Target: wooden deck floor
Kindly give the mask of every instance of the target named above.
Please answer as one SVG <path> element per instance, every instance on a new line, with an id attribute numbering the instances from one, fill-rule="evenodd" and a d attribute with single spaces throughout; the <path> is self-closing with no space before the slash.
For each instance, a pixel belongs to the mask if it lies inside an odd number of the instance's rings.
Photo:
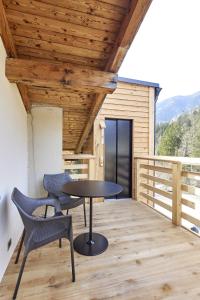
<path id="1" fill-rule="evenodd" d="M 109 239 L 109 247 L 105 253 L 95 257 L 87 257 L 75 254 L 76 264 L 76 283 L 71 283 L 71 275 L 68 242 L 64 242 L 63 248 L 59 249 L 56 242 L 31 253 L 28 260 L 17 299 L 39 300 L 54 299 L 86 300 L 119 299 L 143 300 L 172 299 L 185 299 L 189 300 L 200 299 L 200 239 L 183 229 L 174 226 L 166 219 L 143 204 L 125 200 L 113 202 L 95 204 L 95 210 L 94 223 L 95 231 L 103 234 Z M 13 263 L 14 255 L 0 287 L 0 300 L 11 299 L 19 268 Z M 73 211 L 74 225 L 74 236 L 84 231 L 83 225 L 82 210 L 78 209 Z"/>

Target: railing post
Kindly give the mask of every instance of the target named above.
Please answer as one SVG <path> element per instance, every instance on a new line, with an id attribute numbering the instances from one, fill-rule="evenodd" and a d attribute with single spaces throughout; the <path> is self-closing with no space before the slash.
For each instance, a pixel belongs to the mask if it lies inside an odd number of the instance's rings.
<path id="1" fill-rule="evenodd" d="M 135 200 L 139 201 L 140 195 L 140 161 L 139 159 L 135 159 Z"/>
<path id="2" fill-rule="evenodd" d="M 151 176 L 155 176 L 155 172 L 156 171 L 150 170 L 149 169 L 147 174 Z M 154 207 L 154 202 L 153 202 L 148 199 L 147 198 L 147 203 L 150 207 Z M 151 180 L 148 179 L 147 182 L 148 185 L 152 185 L 154 188 L 155 186 L 155 182 L 152 181 L 152 184 L 151 184 Z M 156 194 L 152 191 L 148 190 L 147 194 L 148 192 L 148 196 L 149 195 L 154 198 L 154 194 Z M 155 166 L 155 162 L 157 161 L 153 160 L 152 162 L 150 161 L 148 161 L 148 164 L 151 165 Z"/>
<path id="3" fill-rule="evenodd" d="M 174 163 L 172 163 L 172 223 L 178 226 L 181 225 L 181 194 L 182 196 L 181 189 L 181 177 L 182 167 L 182 163 L 178 162 Z"/>

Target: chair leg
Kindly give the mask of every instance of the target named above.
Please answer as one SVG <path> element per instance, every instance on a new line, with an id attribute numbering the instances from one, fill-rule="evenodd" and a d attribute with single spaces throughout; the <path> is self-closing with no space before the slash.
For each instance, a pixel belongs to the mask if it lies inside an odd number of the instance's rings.
<path id="1" fill-rule="evenodd" d="M 83 205 L 84 215 L 84 219 L 85 227 L 87 227 L 86 213 L 86 210 L 85 199 Z"/>
<path id="2" fill-rule="evenodd" d="M 44 217 L 45 219 L 47 217 L 48 205 L 46 205 Z"/>
<path id="3" fill-rule="evenodd" d="M 75 282 L 75 271 L 74 256 L 74 252 L 73 243 L 73 239 L 71 236 L 70 241 L 70 245 L 71 257 L 71 261 L 72 275 L 72 282 Z"/>
<path id="4" fill-rule="evenodd" d="M 68 215 L 69 211 L 69 209 L 67 209 L 67 211 L 66 215 Z"/>
<path id="5" fill-rule="evenodd" d="M 22 235 L 20 243 L 17 254 L 15 261 L 15 264 L 19 263 L 18 262 L 22 247 L 25 236 L 25 230 L 24 228 Z"/>
<path id="6" fill-rule="evenodd" d="M 21 280 L 25 265 L 27 257 L 28 256 L 24 256 L 20 270 L 17 281 L 15 289 L 13 296 L 13 300 L 15 300 L 17 296 L 18 291 Z"/>

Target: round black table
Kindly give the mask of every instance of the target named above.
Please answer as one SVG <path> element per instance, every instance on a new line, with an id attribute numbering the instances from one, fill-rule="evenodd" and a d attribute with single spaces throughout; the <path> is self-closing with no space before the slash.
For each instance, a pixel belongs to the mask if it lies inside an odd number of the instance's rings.
<path id="1" fill-rule="evenodd" d="M 94 256 L 100 254 L 106 250 L 108 246 L 108 240 L 102 235 L 98 233 L 94 233 L 92 230 L 93 203 L 92 199 L 100 197 L 108 197 L 113 196 L 119 194 L 123 190 L 121 186 L 117 184 L 111 182 L 91 180 L 86 180 L 82 181 L 73 181 L 63 185 L 63 192 L 70 195 L 81 197 L 85 197 L 90 198 L 90 216 L 89 233 L 85 233 L 81 234 L 75 238 L 74 243 L 74 249 L 79 253 L 83 255 L 90 256 Z"/>

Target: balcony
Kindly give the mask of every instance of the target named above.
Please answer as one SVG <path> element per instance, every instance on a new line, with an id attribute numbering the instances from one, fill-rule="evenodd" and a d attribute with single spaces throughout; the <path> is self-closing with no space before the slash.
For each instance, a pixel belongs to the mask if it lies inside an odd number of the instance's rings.
<path id="1" fill-rule="evenodd" d="M 21 258 L 18 265 L 14 264 L 18 243 L 23 227 L 20 217 L 11 200 L 11 194 L 15 185 L 24 193 L 32 197 L 46 197 L 42 182 L 44 174 L 60 173 L 64 170 L 70 171 L 73 179 L 105 179 L 105 137 L 106 119 L 120 119 L 130 121 L 130 131 L 129 164 L 133 171 L 128 181 L 133 200 L 104 201 L 100 198 L 94 206 L 94 230 L 103 234 L 108 238 L 109 246 L 105 252 L 95 257 L 86 257 L 75 253 L 77 279 L 75 283 L 71 283 L 71 271 L 68 242 L 64 241 L 61 250 L 56 242 L 32 252 L 28 258 L 19 291 L 18 299 L 36 300 L 41 299 L 81 299 L 85 300 L 118 299 L 154 300 L 159 299 L 200 299 L 199 281 L 200 275 L 199 261 L 200 251 L 199 229 L 200 225 L 199 202 L 199 160 L 142 156 L 132 159 L 132 155 L 149 155 L 153 152 L 155 103 L 160 91 L 159 84 L 127 78 L 118 78 L 117 72 L 139 28 L 152 0 L 57 1 L 31 1 L 18 1 L 0 0 L 0 97 L 0 137 L 2 141 L 0 151 L 1 178 L 0 209 L 0 300 L 11 299 L 18 275 Z M 83 226 L 83 214 L 78 207 L 72 211 L 74 237 L 89 229 Z M 123 170 L 120 174 L 123 178 L 129 173 Z M 62 165 L 62 151 L 64 151 L 64 164 Z"/>
<path id="2" fill-rule="evenodd" d="M 89 257 L 82 256 L 76 253 L 75 257 L 77 277 L 76 283 L 71 283 L 71 275 L 69 254 L 67 242 L 63 242 L 62 250 L 58 247 L 58 243 L 51 244 L 31 253 L 24 274 L 18 298 L 20 299 L 101 299 L 198 299 L 200 292 L 199 282 L 200 270 L 199 262 L 200 254 L 200 239 L 195 234 L 188 231 L 189 225 L 198 225 L 199 221 L 195 207 L 197 202 L 188 200 L 192 196 L 188 193 L 196 193 L 195 188 L 190 186 L 189 181 L 185 184 L 181 183 L 185 177 L 198 179 L 198 172 L 184 170 L 190 164 L 197 167 L 198 160 L 190 159 L 165 158 L 155 157 L 139 157 L 135 159 L 137 175 L 137 200 L 127 200 L 107 201 L 95 204 L 94 211 L 94 230 L 103 234 L 109 239 L 109 245 L 108 250 L 99 256 Z M 15 252 L 0 287 L 1 292 L 0 299 L 5 300 L 10 298 L 15 285 L 19 267 L 14 264 Z M 78 208 L 73 211 L 74 237 L 88 229 L 83 228 L 82 211 Z M 167 183 L 172 186 L 167 191 L 164 187 Z M 162 174 L 167 174 L 168 178 L 164 178 Z"/>

